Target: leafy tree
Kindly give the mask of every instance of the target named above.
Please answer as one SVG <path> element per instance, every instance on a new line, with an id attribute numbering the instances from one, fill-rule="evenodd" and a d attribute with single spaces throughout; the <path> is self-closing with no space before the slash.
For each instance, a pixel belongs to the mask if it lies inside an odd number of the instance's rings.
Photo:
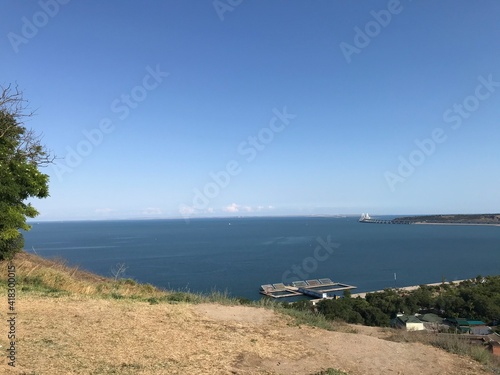
<path id="1" fill-rule="evenodd" d="M 433 303 L 433 288 L 425 285 L 421 285 L 418 289 L 414 290 L 410 295 L 413 302 L 419 309 L 423 308 L 426 309 L 431 307 Z"/>
<path id="2" fill-rule="evenodd" d="M 385 314 L 379 309 L 369 304 L 365 301 L 362 302 L 366 302 L 355 307 L 358 312 L 363 318 L 365 325 L 370 326 L 389 326 L 390 321 L 389 316 Z"/>
<path id="3" fill-rule="evenodd" d="M 8 86 L 0 89 L 0 259 L 10 259 L 14 254 L 22 249 L 24 242 L 20 229 L 29 231 L 30 227 L 26 222 L 27 218 L 34 218 L 39 214 L 32 205 L 25 201 L 30 198 L 44 198 L 48 196 L 48 176 L 39 171 L 39 167 L 44 166 L 52 162 L 53 158 L 50 153 L 41 143 L 41 138 L 32 130 L 26 128 L 23 124 L 23 119 L 32 115 L 32 113 L 25 114 L 26 106 L 21 92 Z"/>
<path id="4" fill-rule="evenodd" d="M 389 325 L 389 317 L 378 308 L 372 305 L 364 299 L 358 298 L 342 298 L 344 299 L 332 300 L 323 300 L 317 304 L 318 312 L 322 313 L 327 319 L 334 320 L 341 320 L 350 323 L 359 324 L 363 324 L 371 326 L 385 326 Z"/>
<path id="5" fill-rule="evenodd" d="M 399 293 L 395 290 L 391 289 L 386 289 L 382 292 L 368 293 L 366 296 L 366 301 L 373 306 L 376 307 L 389 316 L 395 316 L 399 312 L 404 311 L 403 300 Z"/>
<path id="6" fill-rule="evenodd" d="M 340 320 L 348 323 L 361 324 L 365 323 L 363 317 L 356 311 L 352 308 L 351 303 L 352 299 L 341 299 L 337 300 L 324 300 L 320 301 L 317 305 L 318 312 L 322 313 L 326 319 L 333 320 Z"/>

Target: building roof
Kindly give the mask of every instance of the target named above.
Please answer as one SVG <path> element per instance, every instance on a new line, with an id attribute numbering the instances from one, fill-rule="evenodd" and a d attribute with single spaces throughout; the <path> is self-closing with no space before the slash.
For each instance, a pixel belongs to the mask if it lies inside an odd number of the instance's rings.
<path id="1" fill-rule="evenodd" d="M 458 326 L 466 326 L 468 327 L 469 325 L 466 319 L 464 318 L 449 318 L 448 320 L 449 322 Z"/>
<path id="2" fill-rule="evenodd" d="M 418 318 L 422 321 L 432 323 L 439 323 L 439 324 L 443 322 L 443 318 L 439 317 L 438 315 L 431 313 L 426 313 L 428 314 L 419 315 Z"/>
<path id="3" fill-rule="evenodd" d="M 400 320 L 404 323 L 406 324 L 409 323 L 424 323 L 415 316 L 411 315 L 402 315 L 397 317 Z"/>
<path id="4" fill-rule="evenodd" d="M 485 325 L 487 324 L 482 321 L 468 320 L 467 323 L 470 326 L 476 326 Z"/>

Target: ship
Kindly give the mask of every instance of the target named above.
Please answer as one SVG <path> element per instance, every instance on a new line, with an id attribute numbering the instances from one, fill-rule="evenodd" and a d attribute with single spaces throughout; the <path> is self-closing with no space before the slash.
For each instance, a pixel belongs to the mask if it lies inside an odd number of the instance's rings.
<path id="1" fill-rule="evenodd" d="M 359 221 L 359 222 L 363 222 L 372 220 L 372 219 L 369 215 L 368 213 L 362 213 L 360 218 Z"/>

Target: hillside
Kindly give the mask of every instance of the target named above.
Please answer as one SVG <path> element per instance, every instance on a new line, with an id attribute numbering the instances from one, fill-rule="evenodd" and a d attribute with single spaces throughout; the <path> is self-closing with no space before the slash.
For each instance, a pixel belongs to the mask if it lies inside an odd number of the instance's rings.
<path id="1" fill-rule="evenodd" d="M 15 258 L 17 285 L 16 305 L 17 313 L 17 367 L 13 369 L 7 365 L 7 357 L 0 360 L 1 373 L 27 374 L 317 374 L 329 368 L 339 369 L 349 374 L 487 374 L 479 363 L 420 343 L 401 343 L 385 340 L 390 334 L 388 330 L 335 323 L 327 330 L 299 323 L 296 319 L 275 308 L 239 305 L 237 301 L 221 297 L 216 303 L 205 297 L 163 292 L 150 286 L 137 284 L 130 280 L 116 282 L 23 253 Z M 1 263 L 2 295 L 6 296 L 7 263 Z M 8 348 L 6 334 L 0 336 L 1 348 Z M 1 311 L 4 315 L 7 305 L 6 300 Z M 4 322 L 4 332 L 8 329 Z"/>

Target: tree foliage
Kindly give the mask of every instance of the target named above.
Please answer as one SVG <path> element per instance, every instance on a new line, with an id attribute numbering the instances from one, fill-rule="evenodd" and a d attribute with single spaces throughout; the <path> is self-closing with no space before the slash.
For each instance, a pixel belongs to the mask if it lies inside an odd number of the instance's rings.
<path id="1" fill-rule="evenodd" d="M 16 88 L 8 87 L 0 89 L 0 259 L 6 259 L 10 258 L 23 247 L 24 243 L 20 230 L 29 230 L 30 226 L 26 222 L 27 218 L 34 218 L 39 214 L 31 204 L 26 202 L 30 198 L 44 198 L 48 196 L 48 176 L 39 171 L 39 167 L 44 166 L 52 162 L 53 158 L 48 150 L 41 144 L 41 138 L 32 130 L 25 127 L 23 123 L 24 118 L 29 117 L 33 113 L 26 113 L 25 102 L 20 91 Z"/>
<path id="2" fill-rule="evenodd" d="M 343 299 L 322 300 L 317 304 L 318 312 L 322 313 L 327 319 L 334 320 L 341 320 L 349 323 L 360 324 L 371 326 L 389 326 L 389 317 L 381 310 L 377 307 L 370 304 L 367 300 L 359 298 L 341 298 Z"/>

